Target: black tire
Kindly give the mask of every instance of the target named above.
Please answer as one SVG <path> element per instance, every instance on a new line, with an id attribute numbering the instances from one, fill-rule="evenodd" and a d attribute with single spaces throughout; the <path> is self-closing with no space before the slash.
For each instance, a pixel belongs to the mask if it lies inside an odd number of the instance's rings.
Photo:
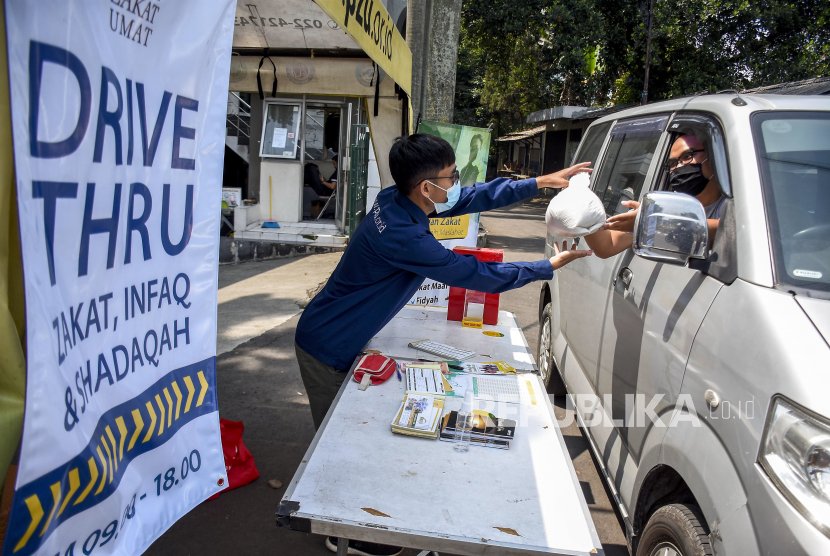
<path id="1" fill-rule="evenodd" d="M 671 504 L 659 508 L 649 519 L 640 537 L 636 553 L 637 556 L 713 556 L 714 552 L 708 535 L 709 531 L 700 509 L 696 505 L 686 504 Z"/>
<path id="2" fill-rule="evenodd" d="M 552 303 L 547 303 L 544 308 L 540 320 L 539 338 L 537 348 L 537 359 L 543 383 L 546 387 L 547 393 L 559 396 L 567 394 L 566 386 L 552 357 Z"/>

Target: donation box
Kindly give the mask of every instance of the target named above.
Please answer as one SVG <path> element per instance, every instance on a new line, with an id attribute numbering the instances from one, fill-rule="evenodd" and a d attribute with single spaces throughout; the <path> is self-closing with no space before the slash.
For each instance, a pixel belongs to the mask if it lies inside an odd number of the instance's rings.
<path id="1" fill-rule="evenodd" d="M 447 319 L 453 321 L 461 321 L 465 327 L 481 328 L 483 324 L 496 325 L 498 320 L 499 302 L 499 294 L 487 293 L 455 287 L 450 287 L 448 304 Z M 473 255 L 480 261 L 503 262 L 503 250 L 497 249 L 457 246 L 452 250 L 458 255 Z"/>

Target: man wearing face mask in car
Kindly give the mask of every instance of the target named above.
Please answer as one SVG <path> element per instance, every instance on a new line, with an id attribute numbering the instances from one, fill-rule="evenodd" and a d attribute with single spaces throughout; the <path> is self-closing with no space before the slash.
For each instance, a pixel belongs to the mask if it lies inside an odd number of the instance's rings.
<path id="1" fill-rule="evenodd" d="M 726 197 L 722 195 L 718 181 L 710 165 L 708 155 L 701 141 L 693 135 L 684 135 L 675 140 L 670 153 L 670 157 L 666 164 L 670 173 L 668 184 L 671 191 L 689 194 L 693 196 L 701 202 L 707 217 L 710 237 L 714 238 L 723 209 Z"/>
<path id="2" fill-rule="evenodd" d="M 672 146 L 666 165 L 669 175 L 667 184 L 670 191 L 688 194 L 695 197 L 703 206 L 707 219 L 709 231 L 710 245 L 714 242 L 725 200 L 703 144 L 698 138 L 692 135 L 684 135 L 677 138 Z M 632 243 L 632 236 L 639 203 L 635 201 L 624 201 L 623 205 L 635 210 L 610 217 L 602 229 L 586 237 L 586 242 L 599 258 L 609 258 L 629 248 Z"/>

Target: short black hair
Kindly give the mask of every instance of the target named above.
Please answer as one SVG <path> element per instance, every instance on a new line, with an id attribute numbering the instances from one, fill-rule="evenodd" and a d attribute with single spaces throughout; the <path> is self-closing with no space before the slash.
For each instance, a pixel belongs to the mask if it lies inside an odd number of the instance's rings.
<path id="1" fill-rule="evenodd" d="M 390 170 L 400 192 L 405 195 L 409 195 L 416 185 L 426 178 L 436 176 L 444 169 L 454 164 L 456 159 L 455 153 L 451 145 L 444 139 L 429 134 L 414 134 L 396 139 L 389 153 L 389 162 Z"/>

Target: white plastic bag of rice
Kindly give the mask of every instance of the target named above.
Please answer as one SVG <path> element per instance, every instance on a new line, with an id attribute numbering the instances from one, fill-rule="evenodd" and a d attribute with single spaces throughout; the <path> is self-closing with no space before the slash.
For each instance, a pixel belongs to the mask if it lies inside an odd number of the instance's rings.
<path id="1" fill-rule="evenodd" d="M 584 172 L 571 177 L 569 186 L 558 193 L 551 201 L 547 209 L 545 217 L 548 233 L 557 237 L 566 238 L 581 237 L 596 232 L 606 222 L 606 214 L 602 202 L 590 188 L 590 174 Z"/>

